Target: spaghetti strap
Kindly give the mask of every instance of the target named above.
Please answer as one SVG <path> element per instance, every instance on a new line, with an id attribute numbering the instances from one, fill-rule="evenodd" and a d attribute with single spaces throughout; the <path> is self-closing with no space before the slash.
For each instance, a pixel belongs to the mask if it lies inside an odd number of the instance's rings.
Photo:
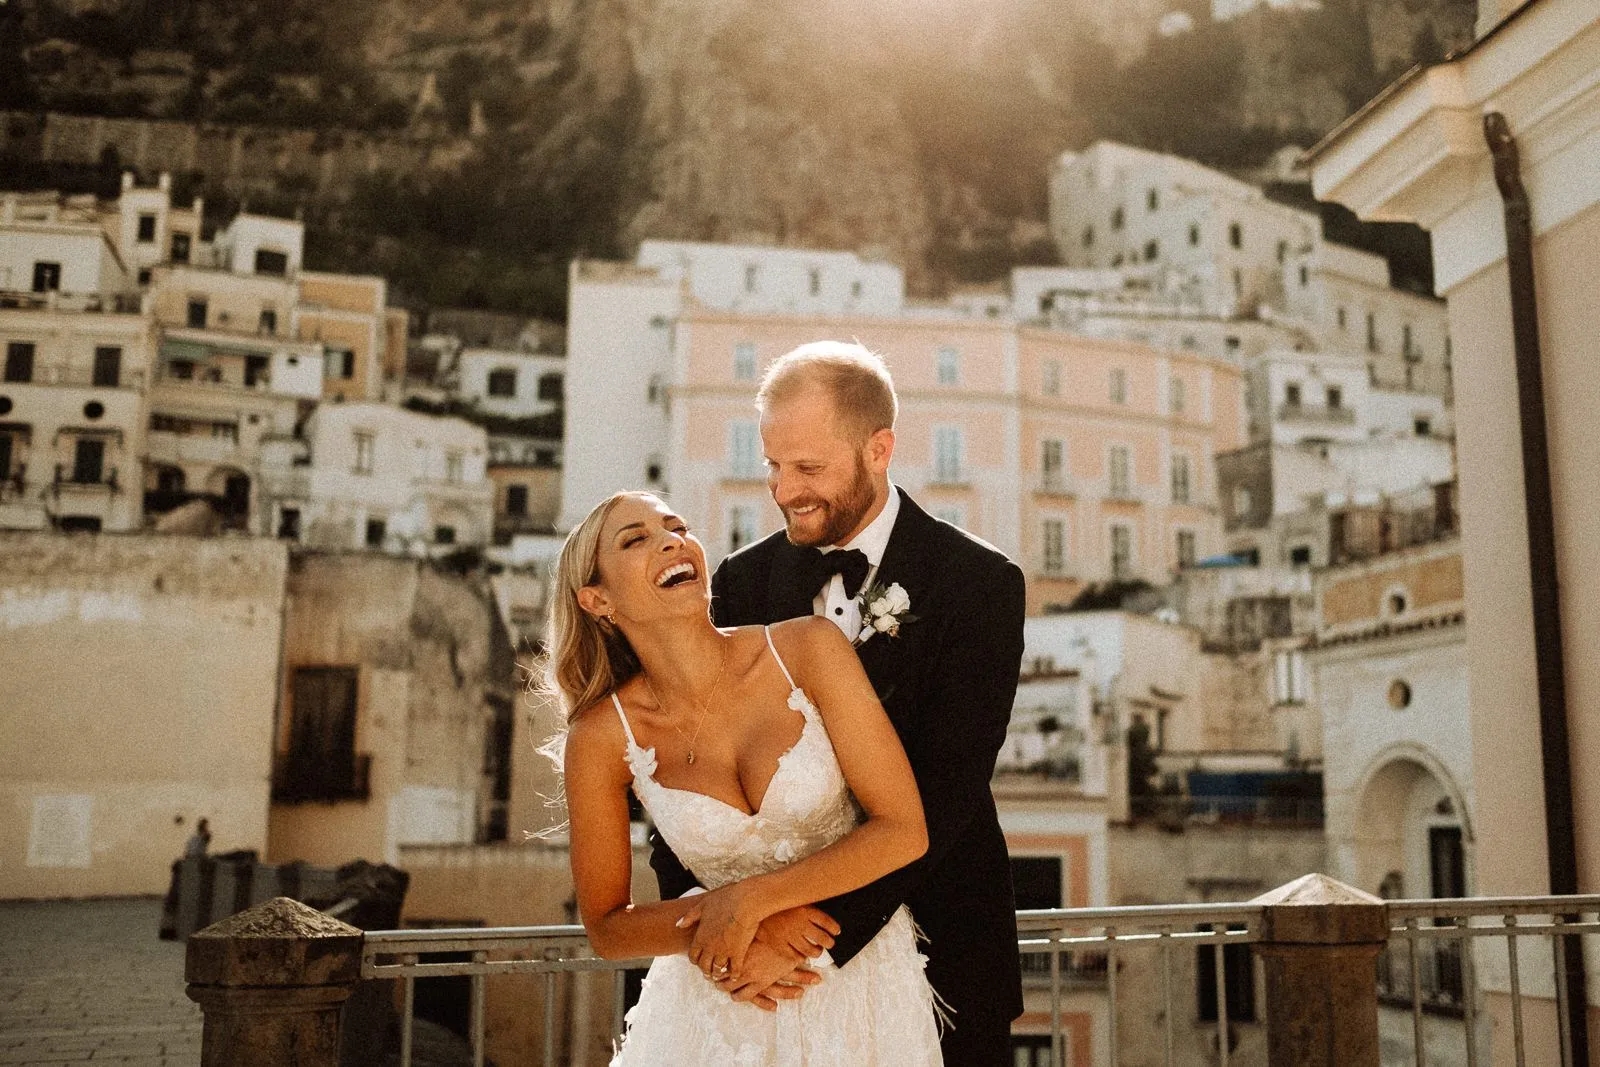
<path id="1" fill-rule="evenodd" d="M 633 732 L 625 714 L 617 693 L 613 690 L 611 698 L 622 724 L 630 748 L 638 748 Z"/>
<path id="2" fill-rule="evenodd" d="M 763 630 L 766 641 L 774 659 L 787 680 L 792 691 L 798 688 L 793 678 L 776 649 L 770 634 L 770 626 L 764 626 Z"/>

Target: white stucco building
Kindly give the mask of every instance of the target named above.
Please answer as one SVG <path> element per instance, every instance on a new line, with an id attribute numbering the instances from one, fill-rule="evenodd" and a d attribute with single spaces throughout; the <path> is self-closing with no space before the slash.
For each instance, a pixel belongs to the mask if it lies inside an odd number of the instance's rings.
<path id="1" fill-rule="evenodd" d="M 418 554 L 447 552 L 458 546 L 484 546 L 491 538 L 494 489 L 485 472 L 487 445 L 483 429 L 459 419 L 428 416 L 377 403 L 321 404 L 305 431 L 310 443 L 310 463 L 304 470 L 304 500 L 280 500 L 277 525 L 295 528 L 301 541 L 313 547 L 374 550 Z"/>

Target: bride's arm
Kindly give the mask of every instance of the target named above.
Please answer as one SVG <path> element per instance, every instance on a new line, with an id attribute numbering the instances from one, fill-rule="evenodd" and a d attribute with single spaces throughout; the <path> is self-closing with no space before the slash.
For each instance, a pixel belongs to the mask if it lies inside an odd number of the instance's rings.
<path id="1" fill-rule="evenodd" d="M 700 919 L 690 950 L 690 958 L 709 974 L 714 961 L 730 960 L 736 972 L 758 924 L 771 915 L 858 888 L 916 860 L 927 850 L 927 834 L 919 791 L 905 752 L 856 655 L 841 631 L 825 618 L 806 617 L 774 627 L 774 635 L 781 635 L 785 663 L 819 710 L 846 782 L 865 814 L 865 821 L 838 841 L 785 868 L 747 879 L 701 898 L 694 912 Z"/>
<path id="2" fill-rule="evenodd" d="M 564 759 L 565 788 L 570 824 L 570 857 L 578 907 L 592 947 L 601 958 L 614 959 L 682 953 L 690 942 L 690 933 L 675 924 L 696 902 L 695 896 L 658 903 L 636 905 L 631 902 L 632 851 L 627 794 L 631 782 L 620 725 L 609 703 L 595 706 L 578 715 L 567 737 Z"/>

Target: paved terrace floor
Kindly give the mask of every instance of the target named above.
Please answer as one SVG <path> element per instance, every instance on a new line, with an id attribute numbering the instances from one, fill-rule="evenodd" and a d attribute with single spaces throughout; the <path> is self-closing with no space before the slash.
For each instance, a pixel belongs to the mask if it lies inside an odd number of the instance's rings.
<path id="1" fill-rule="evenodd" d="M 200 1061 L 202 1017 L 199 1008 L 183 994 L 184 944 L 157 939 L 161 902 L 153 898 L 93 901 L 0 903 L 0 1064 L 134 1064 L 143 1067 L 196 1067 Z"/>

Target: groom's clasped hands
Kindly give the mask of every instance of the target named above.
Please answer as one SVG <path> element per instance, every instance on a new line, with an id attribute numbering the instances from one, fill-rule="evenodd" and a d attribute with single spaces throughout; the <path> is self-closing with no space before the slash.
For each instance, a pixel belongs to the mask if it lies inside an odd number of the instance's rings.
<path id="1" fill-rule="evenodd" d="M 756 899 L 736 884 L 701 895 L 677 925 L 695 928 L 688 957 L 706 976 L 736 1001 L 751 1003 L 764 1010 L 775 1011 L 779 1000 L 799 999 L 806 987 L 821 982 L 821 975 L 806 964 L 831 948 L 841 928 L 828 914 L 813 906 L 796 907 L 758 919 L 752 911 Z"/>

